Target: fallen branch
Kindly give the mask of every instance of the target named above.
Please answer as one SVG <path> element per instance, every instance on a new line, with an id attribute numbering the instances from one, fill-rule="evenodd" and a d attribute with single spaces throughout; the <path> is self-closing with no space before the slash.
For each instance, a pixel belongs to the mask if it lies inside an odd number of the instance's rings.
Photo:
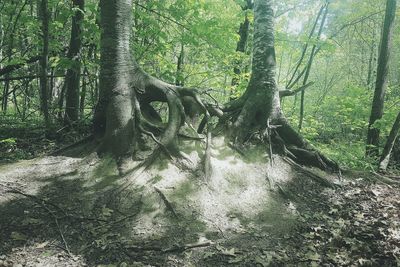
<path id="1" fill-rule="evenodd" d="M 206 247 L 213 245 L 214 244 L 210 241 L 208 241 L 204 242 L 191 244 L 187 244 L 182 246 L 174 246 L 170 248 L 166 249 L 162 251 L 163 253 L 176 252 L 183 252 L 183 251 L 195 248 Z"/>
<path id="2" fill-rule="evenodd" d="M 187 250 L 196 248 L 207 247 L 213 245 L 214 243 L 210 241 L 204 241 L 206 242 L 194 243 L 195 244 L 176 245 L 165 249 L 159 246 L 146 246 L 142 247 L 138 246 L 132 246 L 125 248 L 130 250 L 139 252 L 144 251 L 156 251 L 164 253 L 179 252 L 183 252 Z M 131 257 L 133 255 L 127 254 Z"/>

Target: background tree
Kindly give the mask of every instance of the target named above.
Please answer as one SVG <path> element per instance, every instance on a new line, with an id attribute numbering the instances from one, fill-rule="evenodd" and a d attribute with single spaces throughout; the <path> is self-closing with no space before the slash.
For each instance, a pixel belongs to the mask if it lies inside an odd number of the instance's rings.
<path id="1" fill-rule="evenodd" d="M 72 18 L 71 37 L 67 57 L 70 61 L 70 67 L 67 71 L 65 80 L 66 92 L 66 100 L 65 123 L 67 124 L 78 120 L 79 116 L 79 106 L 81 66 L 81 55 L 80 55 L 82 43 L 82 26 L 84 15 L 84 0 L 74 0 L 72 6 L 75 13 Z"/>
<path id="2" fill-rule="evenodd" d="M 379 143 L 380 129 L 373 125 L 378 120 L 382 118 L 384 109 L 385 95 L 387 86 L 387 82 L 389 70 L 389 62 L 392 43 L 392 39 L 395 15 L 396 13 L 396 0 L 388 0 L 386 5 L 385 22 L 384 22 L 378 62 L 378 65 L 375 89 L 368 129 L 367 142 L 366 154 L 370 156 L 377 156 L 379 153 Z"/>

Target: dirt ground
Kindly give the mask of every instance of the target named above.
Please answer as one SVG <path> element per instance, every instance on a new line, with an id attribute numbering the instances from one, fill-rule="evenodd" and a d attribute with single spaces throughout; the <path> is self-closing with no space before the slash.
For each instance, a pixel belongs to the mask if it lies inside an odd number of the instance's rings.
<path id="1" fill-rule="evenodd" d="M 193 168 L 183 169 L 163 159 L 145 170 L 138 170 L 120 178 L 116 162 L 110 158 L 100 158 L 95 154 L 79 157 L 60 156 L 39 158 L 0 166 L 0 266 L 360 266 L 400 266 L 400 186 L 379 182 L 374 174 L 350 172 L 344 174 L 343 181 L 333 176 L 326 177 L 331 183 L 329 187 L 316 178 L 320 173 L 310 170 L 316 177 L 290 167 L 278 157 L 271 165 L 258 149 L 254 149 L 252 153 L 244 157 L 227 148 L 224 144 L 217 140 L 213 143 L 212 158 L 213 176 L 206 182 L 197 166 L 202 164 L 195 145 L 187 149 L 187 154 L 193 164 Z"/>

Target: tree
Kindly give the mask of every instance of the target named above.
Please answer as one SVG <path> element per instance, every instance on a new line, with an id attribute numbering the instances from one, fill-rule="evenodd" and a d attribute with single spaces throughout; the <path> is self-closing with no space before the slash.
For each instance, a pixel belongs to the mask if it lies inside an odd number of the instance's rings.
<path id="1" fill-rule="evenodd" d="M 245 19 L 240 25 L 238 33 L 239 35 L 239 40 L 237 44 L 236 51 L 241 53 L 245 53 L 248 41 L 250 26 L 250 21 L 248 11 L 252 9 L 253 7 L 253 0 L 246 0 L 245 4 L 242 7 L 242 9 L 245 13 Z M 233 86 L 237 86 L 239 82 L 240 78 L 239 77 L 242 71 L 240 68 L 240 63 L 242 63 L 238 60 L 234 68 L 234 77 L 232 78 L 231 85 Z"/>
<path id="2" fill-rule="evenodd" d="M 185 122 L 185 113 L 182 103 L 183 97 L 191 97 L 199 107 L 204 117 L 197 131 L 202 132 L 210 116 L 217 116 L 223 124 L 230 121 L 234 124 L 228 127 L 233 143 L 240 146 L 256 134 L 260 135 L 263 140 L 268 136 L 271 146 L 272 139 L 277 143 L 281 144 L 280 149 L 295 159 L 304 163 L 315 165 L 324 169 L 337 169 L 337 165 L 310 147 L 305 141 L 288 123 L 282 113 L 280 106 L 280 95 L 275 79 L 275 70 L 276 64 L 274 42 L 274 13 L 272 7 L 272 1 L 255 1 L 254 9 L 255 15 L 255 23 L 252 74 L 246 91 L 240 98 L 229 103 L 222 110 L 201 100 L 197 90 L 169 84 L 149 75 L 143 71 L 132 57 L 129 48 L 132 1 L 122 0 L 111 1 L 104 0 L 100 1 L 102 26 L 101 45 L 100 99 L 96 111 L 94 124 L 97 137 L 102 138 L 101 150 L 110 152 L 117 156 L 129 155 L 135 148 L 135 144 L 142 134 L 150 135 L 160 147 L 170 155 L 180 156 L 175 142 L 180 128 Z M 168 121 L 165 127 L 159 126 L 159 117 L 150 104 L 156 101 L 166 102 L 168 106 Z M 150 130 L 155 129 L 162 132 L 158 140 Z"/>
<path id="3" fill-rule="evenodd" d="M 387 0 L 385 18 L 381 40 L 379 57 L 378 60 L 377 74 L 374 95 L 368 129 L 367 140 L 366 155 L 371 156 L 378 156 L 379 152 L 379 143 L 380 129 L 375 125 L 375 122 L 382 118 L 384 109 L 385 93 L 386 93 L 389 65 L 390 54 L 392 43 L 392 39 L 394 24 L 396 9 L 396 0 Z"/>
<path id="4" fill-rule="evenodd" d="M 79 112 L 79 93 L 81 65 L 80 58 L 80 52 L 82 44 L 82 22 L 84 18 L 84 0 L 73 0 L 73 4 L 74 14 L 72 18 L 72 23 L 70 43 L 67 57 L 70 61 L 71 66 L 67 71 L 65 80 L 66 86 L 66 108 L 64 122 L 68 124 L 74 121 L 78 120 Z"/>
<path id="5" fill-rule="evenodd" d="M 48 80 L 47 76 L 48 70 L 49 43 L 49 21 L 48 0 L 41 0 L 39 4 L 39 15 L 42 23 L 41 27 L 42 41 L 42 50 L 40 62 L 40 88 L 41 110 L 44 116 L 46 128 L 49 128 L 50 119 L 49 119 L 48 96 Z"/>
<path id="6" fill-rule="evenodd" d="M 387 167 L 389 163 L 391 154 L 397 138 L 400 130 L 400 112 L 399 112 L 391 130 L 385 146 L 379 161 L 379 170 L 382 171 L 386 171 Z"/>

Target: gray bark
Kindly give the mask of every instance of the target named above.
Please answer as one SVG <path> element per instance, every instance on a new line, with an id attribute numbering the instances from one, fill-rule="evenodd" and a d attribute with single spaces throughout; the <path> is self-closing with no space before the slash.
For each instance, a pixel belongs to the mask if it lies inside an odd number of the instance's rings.
<path id="1" fill-rule="evenodd" d="M 139 86 L 134 81 L 134 75 L 137 71 L 137 64 L 134 64 L 130 51 L 129 45 L 131 34 L 132 0 L 117 0 L 113 1 L 105 0 L 100 0 L 101 30 L 102 28 L 100 46 L 101 46 L 99 96 L 99 102 L 97 106 L 94 120 L 95 134 L 99 137 L 103 137 L 103 142 L 102 149 L 119 156 L 126 154 L 131 150 L 134 139 L 135 114 L 134 101 L 135 97 L 134 90 L 131 90 L 133 86 Z"/>
<path id="2" fill-rule="evenodd" d="M 400 130 L 400 112 L 399 112 L 391 130 L 382 154 L 380 159 L 379 166 L 379 170 L 382 171 L 386 171 L 387 167 L 389 163 L 392 151 L 397 138 Z"/>
<path id="3" fill-rule="evenodd" d="M 245 101 L 242 109 L 234 124 L 233 134 L 238 142 L 242 142 L 246 140 L 252 132 L 265 129 L 269 118 L 277 118 L 281 116 L 279 93 L 275 80 L 275 75 L 276 61 L 274 43 L 274 13 L 272 7 L 272 1 L 269 0 L 265 1 L 257 0 L 254 5 L 254 28 L 253 47 L 252 74 L 246 91 L 242 97 Z"/>
<path id="4" fill-rule="evenodd" d="M 385 95 L 386 93 L 390 54 L 392 45 L 392 39 L 396 9 L 396 4 L 397 0 L 387 0 L 385 18 L 381 40 L 378 62 L 376 82 L 374 95 L 368 129 L 366 152 L 367 156 L 378 156 L 379 152 L 379 142 L 380 130 L 373 125 L 377 120 L 381 119 L 383 115 Z"/>

